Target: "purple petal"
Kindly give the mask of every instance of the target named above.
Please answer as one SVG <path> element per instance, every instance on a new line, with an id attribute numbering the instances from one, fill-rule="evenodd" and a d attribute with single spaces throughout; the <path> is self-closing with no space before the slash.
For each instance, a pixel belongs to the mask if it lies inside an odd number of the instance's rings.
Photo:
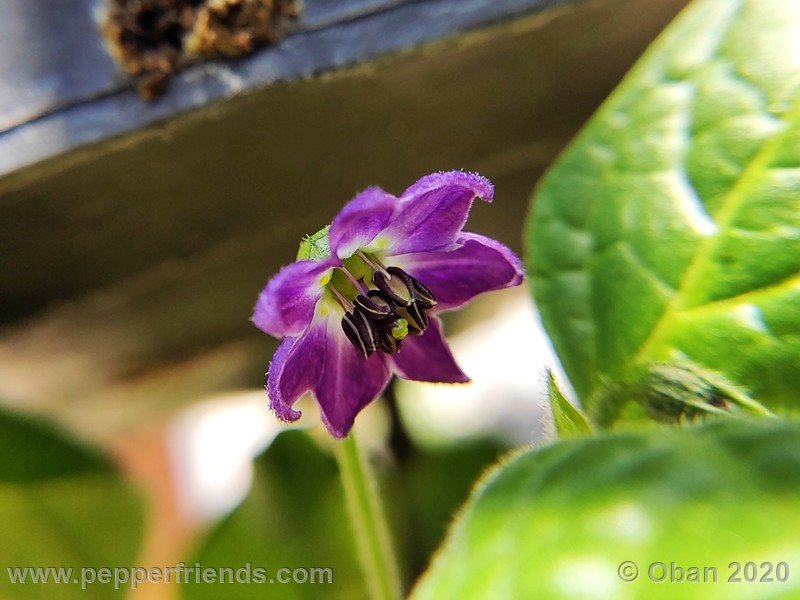
<path id="1" fill-rule="evenodd" d="M 457 171 L 442 173 L 436 173 L 423 178 L 406 190 L 400 198 L 398 207 L 381 236 L 386 238 L 388 245 L 387 251 L 391 254 L 439 250 L 450 246 L 455 242 L 467 219 L 470 208 L 475 198 L 480 198 L 490 203 L 493 197 L 493 187 L 490 181 L 479 175 Z"/>
<path id="2" fill-rule="evenodd" d="M 288 422 L 293 422 L 300 418 L 302 412 L 292 409 L 293 404 L 305 393 L 311 390 L 316 384 L 321 374 L 325 355 L 327 338 L 326 333 L 327 325 L 324 321 L 309 328 L 307 332 L 298 337 L 288 337 L 281 342 L 271 361 L 267 377 L 267 391 L 271 408 L 279 419 Z"/>
<path id="3" fill-rule="evenodd" d="M 396 198 L 376 186 L 363 191 L 347 204 L 334 219 L 329 230 L 329 240 L 332 253 L 341 259 L 345 259 L 352 255 L 357 249 L 367 247 L 383 229 L 391 216 L 398 202 Z"/>
<path id="4" fill-rule="evenodd" d="M 423 335 L 416 337 L 408 337 L 404 340 L 401 350 L 388 359 L 394 363 L 394 370 L 398 376 L 409 380 L 442 383 L 465 383 L 470 380 L 461 370 L 455 361 L 443 335 L 440 321 L 436 318 L 431 318 L 428 326 Z"/>
<path id="5" fill-rule="evenodd" d="M 436 311 L 459 307 L 477 295 L 486 292 L 520 285 L 524 275 L 520 260 L 512 251 L 502 244 L 488 237 L 469 233 L 462 233 L 457 240 L 457 247 L 445 251 L 424 253 L 415 253 L 392 257 L 391 262 L 398 265 L 431 289 L 437 300 Z"/>
<path id="6" fill-rule="evenodd" d="M 315 396 L 320 406 L 323 421 L 332 435 L 341 439 L 348 434 L 358 413 L 381 394 L 389 382 L 390 373 L 381 354 L 376 352 L 368 360 L 359 354 L 347 339 L 338 324 L 331 321 L 328 328 L 327 341 L 323 371 L 314 389 Z"/>
<path id="7" fill-rule="evenodd" d="M 252 321 L 258 328 L 275 337 L 297 336 L 307 328 L 312 320 L 316 304 L 323 292 L 323 286 L 320 281 L 327 270 L 338 264 L 338 260 L 332 258 L 321 260 L 308 260 L 298 261 L 285 267 L 269 281 L 259 296 L 253 312 Z"/>

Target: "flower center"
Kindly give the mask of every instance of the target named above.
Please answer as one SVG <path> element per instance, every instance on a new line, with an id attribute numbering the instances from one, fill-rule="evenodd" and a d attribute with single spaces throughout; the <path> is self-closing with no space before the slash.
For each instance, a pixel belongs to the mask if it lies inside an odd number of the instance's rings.
<path id="1" fill-rule="evenodd" d="M 351 344 L 366 358 L 378 351 L 393 355 L 401 349 L 402 343 L 407 335 L 422 335 L 430 323 L 427 311 L 436 306 L 436 299 L 429 288 L 401 269 L 395 266 L 385 266 L 378 258 L 359 251 L 341 267 L 337 269 L 327 287 L 333 296 L 344 310 L 341 326 Z"/>

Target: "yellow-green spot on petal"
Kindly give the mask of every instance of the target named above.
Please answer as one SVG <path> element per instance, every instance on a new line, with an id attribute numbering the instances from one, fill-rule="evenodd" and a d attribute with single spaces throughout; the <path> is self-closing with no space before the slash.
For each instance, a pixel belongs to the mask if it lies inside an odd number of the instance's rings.
<path id="1" fill-rule="evenodd" d="M 328 284 L 330 282 L 332 275 L 332 270 L 328 271 L 321 276 L 319 280 L 320 285 L 324 286 Z"/>

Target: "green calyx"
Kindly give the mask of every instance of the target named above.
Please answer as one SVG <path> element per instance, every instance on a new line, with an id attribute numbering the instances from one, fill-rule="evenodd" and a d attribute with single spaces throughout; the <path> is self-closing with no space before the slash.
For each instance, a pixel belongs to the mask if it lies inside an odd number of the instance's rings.
<path id="1" fill-rule="evenodd" d="M 646 416 L 653 420 L 668 423 L 691 421 L 703 416 L 743 414 L 773 416 L 770 411 L 721 375 L 690 363 L 664 363 L 656 362 L 635 367 L 620 381 L 605 385 L 603 390 L 593 402 L 592 420 L 600 427 L 610 427 L 618 418 L 633 419 Z"/>
<path id="2" fill-rule="evenodd" d="M 300 242 L 296 258 L 299 260 L 317 260 L 329 257 L 331 253 L 328 234 L 330 226 L 326 226 L 315 233 L 304 238 Z"/>

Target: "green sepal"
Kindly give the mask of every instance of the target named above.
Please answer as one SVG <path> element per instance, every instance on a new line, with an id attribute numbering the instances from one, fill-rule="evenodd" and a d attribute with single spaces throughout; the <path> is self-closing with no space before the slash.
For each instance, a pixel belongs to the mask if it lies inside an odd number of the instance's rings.
<path id="1" fill-rule="evenodd" d="M 590 435 L 593 430 L 589 421 L 580 409 L 573 405 L 562 392 L 552 371 L 548 370 L 547 374 L 548 384 L 548 396 L 556 432 L 559 438 L 563 438 Z"/>
<path id="2" fill-rule="evenodd" d="M 745 413 L 754 416 L 774 416 L 772 412 L 749 396 L 744 389 L 733 384 L 722 374 L 708 370 L 690 362 L 656 363 L 635 366 L 623 380 L 607 386 L 592 403 L 592 421 L 601 427 L 608 427 L 624 415 L 626 420 L 634 419 L 637 414 L 659 422 L 678 423 L 712 415 L 733 415 Z"/>
<path id="3" fill-rule="evenodd" d="M 313 234 L 305 237 L 300 242 L 297 254 L 297 260 L 317 260 L 330 257 L 331 253 L 328 234 L 330 226 L 326 226 Z"/>

